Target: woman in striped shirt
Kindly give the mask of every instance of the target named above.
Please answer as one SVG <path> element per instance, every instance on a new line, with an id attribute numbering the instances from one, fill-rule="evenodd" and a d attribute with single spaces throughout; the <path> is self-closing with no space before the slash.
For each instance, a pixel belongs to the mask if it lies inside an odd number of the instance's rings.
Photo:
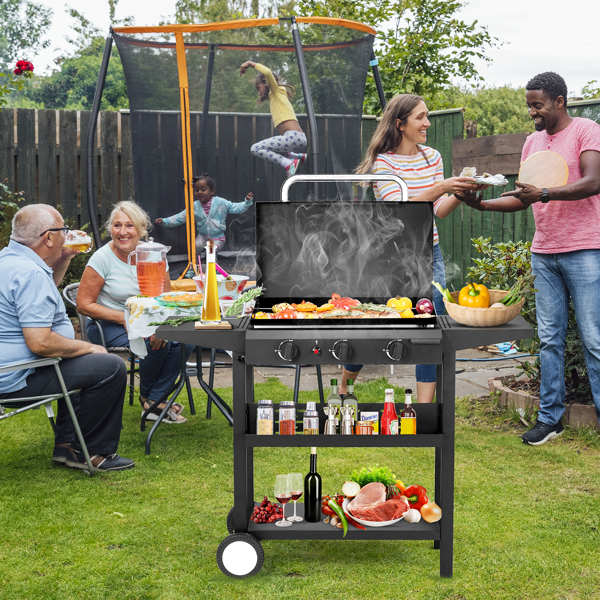
<path id="1" fill-rule="evenodd" d="M 410 201 L 434 202 L 434 216 L 444 218 L 460 205 L 462 194 L 478 190 L 472 177 L 453 177 L 444 179 L 442 158 L 438 151 L 424 145 L 430 125 L 427 107 L 421 97 L 410 94 L 403 94 L 393 98 L 386 106 L 379 124 L 371 140 L 364 159 L 356 169 L 357 173 L 389 174 L 398 175 L 406 182 Z M 436 385 L 436 365 L 416 365 L 417 402 L 432 402 Z M 445 270 L 437 229 L 434 222 L 433 275 L 435 280 L 445 287 Z M 376 199 L 386 201 L 399 201 L 403 198 L 399 186 L 393 182 L 380 182 L 373 185 Z M 357 377 L 362 365 L 345 365 L 339 393 L 346 393 L 346 381 Z M 443 314 L 444 306 L 441 294 L 434 288 L 433 300 L 437 314 Z"/>

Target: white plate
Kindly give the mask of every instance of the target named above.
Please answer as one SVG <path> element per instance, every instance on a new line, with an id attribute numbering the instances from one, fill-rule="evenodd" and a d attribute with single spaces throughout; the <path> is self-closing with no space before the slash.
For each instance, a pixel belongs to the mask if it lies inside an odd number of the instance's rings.
<path id="1" fill-rule="evenodd" d="M 348 508 L 349 501 L 348 498 L 345 498 L 343 504 L 343 509 L 357 522 L 362 525 L 372 527 L 383 527 L 395 524 L 396 523 L 403 519 L 403 516 L 398 519 L 387 521 L 368 521 L 355 517 L 352 513 Z"/>

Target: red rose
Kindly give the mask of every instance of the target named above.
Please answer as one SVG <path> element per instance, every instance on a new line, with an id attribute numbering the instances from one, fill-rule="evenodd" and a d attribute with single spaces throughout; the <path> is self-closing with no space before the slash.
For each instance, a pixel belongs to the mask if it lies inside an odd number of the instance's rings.
<path id="1" fill-rule="evenodd" d="M 24 72 L 29 71 L 29 72 L 33 72 L 34 68 L 33 64 L 29 61 L 23 60 L 19 60 L 16 64 L 15 74 L 20 75 Z"/>
<path id="2" fill-rule="evenodd" d="M 14 74 L 19 76 L 23 74 L 23 71 L 19 69 L 15 69 L 14 72 Z"/>

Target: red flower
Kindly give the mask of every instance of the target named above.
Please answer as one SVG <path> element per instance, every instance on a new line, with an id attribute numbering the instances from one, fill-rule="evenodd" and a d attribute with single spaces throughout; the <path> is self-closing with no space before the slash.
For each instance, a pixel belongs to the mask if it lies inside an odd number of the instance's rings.
<path id="1" fill-rule="evenodd" d="M 23 60 L 19 60 L 16 64 L 16 68 L 13 72 L 17 75 L 21 75 L 25 72 L 33 72 L 34 68 L 33 64 L 29 61 Z"/>

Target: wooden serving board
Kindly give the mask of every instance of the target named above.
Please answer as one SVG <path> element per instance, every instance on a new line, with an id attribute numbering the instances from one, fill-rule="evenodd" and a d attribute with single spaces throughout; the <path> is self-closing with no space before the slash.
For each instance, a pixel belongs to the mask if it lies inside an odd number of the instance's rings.
<path id="1" fill-rule="evenodd" d="M 223 321 L 218 324 L 203 324 L 198 320 L 195 324 L 195 329 L 200 330 L 225 330 L 232 329 L 231 323 L 227 321 Z"/>
<path id="2" fill-rule="evenodd" d="M 561 187 L 567 183 L 569 172 L 567 164 L 562 156 L 554 152 L 548 151 L 541 151 L 533 154 L 522 163 L 519 172 L 517 181 L 541 188 Z"/>

